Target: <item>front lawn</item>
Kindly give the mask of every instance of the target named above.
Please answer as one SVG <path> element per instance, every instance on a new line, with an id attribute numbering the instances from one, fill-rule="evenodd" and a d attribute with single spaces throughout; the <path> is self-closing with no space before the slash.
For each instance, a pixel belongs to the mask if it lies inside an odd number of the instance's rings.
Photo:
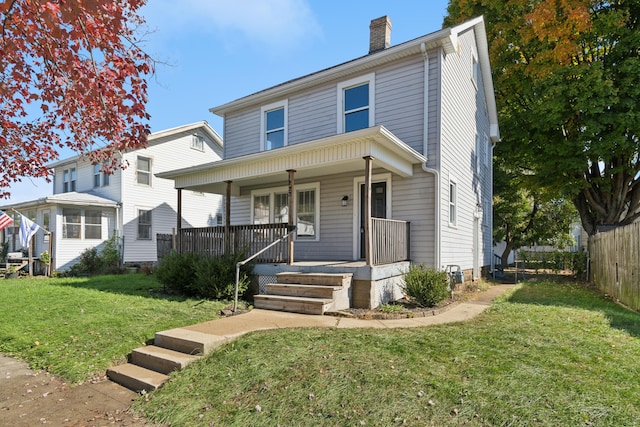
<path id="1" fill-rule="evenodd" d="M 625 310 L 580 284 L 548 281 L 527 282 L 496 302 L 489 310 L 470 322 L 405 330 L 373 330 L 302 329 L 255 332 L 223 347 L 178 373 L 162 388 L 139 399 L 135 407 L 152 421 L 169 425 L 192 426 L 214 425 L 261 426 L 291 425 L 302 426 L 394 426 L 639 426 L 640 416 L 640 314 Z"/>
<path id="2" fill-rule="evenodd" d="M 153 339 L 155 332 L 201 322 L 219 317 L 219 310 L 229 303 L 171 297 L 162 292 L 164 288 L 153 277 L 140 274 L 130 274 L 87 278 L 31 279 L 24 278 L 0 281 L 0 352 L 27 361 L 32 368 L 46 370 L 74 383 L 86 381 L 95 375 L 103 375 L 108 367 L 126 360 L 126 356 L 134 349 Z"/>

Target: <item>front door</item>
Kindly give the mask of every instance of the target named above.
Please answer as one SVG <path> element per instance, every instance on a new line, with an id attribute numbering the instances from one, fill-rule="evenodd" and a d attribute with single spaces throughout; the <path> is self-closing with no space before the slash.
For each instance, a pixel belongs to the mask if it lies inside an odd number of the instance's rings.
<path id="1" fill-rule="evenodd" d="M 387 207 L 386 182 L 379 182 L 371 184 L 371 214 L 372 218 L 386 218 Z M 361 259 L 365 258 L 365 231 L 364 233 L 365 214 L 364 203 L 365 197 L 364 193 L 365 189 L 365 185 L 361 183 L 360 190 L 360 257 Z"/>

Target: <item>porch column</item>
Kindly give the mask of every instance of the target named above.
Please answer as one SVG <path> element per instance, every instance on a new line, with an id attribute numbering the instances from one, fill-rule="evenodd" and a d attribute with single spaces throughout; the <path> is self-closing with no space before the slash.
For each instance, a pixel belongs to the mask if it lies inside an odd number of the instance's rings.
<path id="1" fill-rule="evenodd" d="M 371 191 L 372 169 L 372 162 L 374 158 L 371 156 L 364 157 L 365 163 L 365 178 L 364 201 L 364 220 L 365 242 L 365 257 L 366 265 L 370 266 L 373 262 L 372 258 L 373 252 L 371 222 Z"/>
<path id="2" fill-rule="evenodd" d="M 295 170 L 287 170 L 289 176 L 288 199 L 288 225 L 290 229 L 294 224 L 294 220 L 293 216 L 294 210 L 295 197 L 294 178 Z M 293 234 L 290 234 L 288 240 L 289 249 L 288 258 L 288 264 L 291 265 L 294 263 L 294 239 Z"/>
<path id="3" fill-rule="evenodd" d="M 230 228 L 230 211 L 231 189 L 232 181 L 225 181 L 226 185 L 225 209 L 225 231 L 224 229 L 225 237 L 225 254 L 229 254 L 231 251 Z"/>
<path id="4" fill-rule="evenodd" d="M 176 239 L 176 247 L 177 245 L 176 252 L 178 253 L 182 253 L 181 235 L 182 209 L 182 189 L 178 187 L 177 192 L 177 208 Z"/>

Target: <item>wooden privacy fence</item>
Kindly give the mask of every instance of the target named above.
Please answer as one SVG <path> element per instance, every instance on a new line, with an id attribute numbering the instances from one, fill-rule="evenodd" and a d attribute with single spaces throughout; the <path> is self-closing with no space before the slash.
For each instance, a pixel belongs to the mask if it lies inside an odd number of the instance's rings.
<path id="1" fill-rule="evenodd" d="M 602 291 L 636 311 L 640 310 L 640 223 L 635 223 L 604 232 L 600 232 L 589 238 L 590 272 L 590 279 Z"/>
<path id="2" fill-rule="evenodd" d="M 171 234 L 156 234 L 157 250 L 157 256 L 158 262 L 165 256 L 169 254 L 173 249 L 173 240 L 174 236 Z"/>

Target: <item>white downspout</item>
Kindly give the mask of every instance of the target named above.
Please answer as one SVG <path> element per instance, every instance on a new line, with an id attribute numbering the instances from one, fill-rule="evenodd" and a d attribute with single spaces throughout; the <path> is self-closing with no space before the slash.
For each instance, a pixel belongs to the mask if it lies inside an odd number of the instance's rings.
<path id="1" fill-rule="evenodd" d="M 435 180 L 434 215 L 434 263 L 433 267 L 438 270 L 441 268 L 440 231 L 440 212 L 441 208 L 440 193 L 441 180 L 439 170 L 427 166 L 428 160 L 422 165 L 423 171 L 434 175 Z M 424 95 L 423 142 L 423 155 L 428 159 L 428 138 L 429 129 L 428 125 L 429 115 L 429 57 L 427 52 L 425 43 L 421 43 L 421 50 L 424 60 Z"/>

